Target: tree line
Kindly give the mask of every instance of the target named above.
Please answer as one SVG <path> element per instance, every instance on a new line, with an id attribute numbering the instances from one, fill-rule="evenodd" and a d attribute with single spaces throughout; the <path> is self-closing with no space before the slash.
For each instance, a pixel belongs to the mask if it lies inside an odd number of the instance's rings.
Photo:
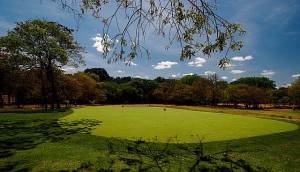
<path id="1" fill-rule="evenodd" d="M 220 104 L 233 106 L 237 108 L 241 107 L 246 108 L 261 108 L 261 104 L 273 104 L 279 106 L 287 106 L 291 107 L 295 105 L 299 106 L 300 94 L 300 79 L 298 79 L 288 88 L 275 88 L 275 82 L 265 77 L 248 77 L 242 78 L 230 83 L 221 79 L 218 74 L 214 74 L 206 76 L 192 75 L 187 75 L 179 79 L 158 77 L 153 80 L 129 77 L 110 77 L 106 70 L 102 68 L 91 68 L 84 71 L 71 74 L 67 74 L 57 68 L 55 72 L 56 81 L 55 79 L 56 93 L 59 104 L 155 104 L 197 105 L 210 105 L 215 106 Z M 4 101 L 3 97 L 5 94 L 8 98 L 7 104 L 13 104 L 18 106 L 26 104 L 37 104 L 46 107 L 45 96 L 48 100 L 52 97 L 51 88 L 51 83 L 46 83 L 42 84 L 43 80 L 39 78 L 42 69 L 23 70 L 20 68 L 8 68 L 1 66 L 0 69 L 3 74 L 0 79 L 1 85 L 1 97 L 0 106 L 4 107 Z M 9 102 L 13 97 L 14 101 Z"/>

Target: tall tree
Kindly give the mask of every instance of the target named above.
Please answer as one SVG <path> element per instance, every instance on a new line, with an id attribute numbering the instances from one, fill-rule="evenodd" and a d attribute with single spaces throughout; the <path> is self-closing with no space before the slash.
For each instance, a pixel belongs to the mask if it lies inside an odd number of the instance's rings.
<path id="1" fill-rule="evenodd" d="M 199 77 L 198 81 L 192 84 L 192 89 L 195 102 L 197 102 L 197 104 L 203 105 L 208 104 L 210 90 L 211 82 L 207 78 L 201 77 L 199 75 Z"/>
<path id="2" fill-rule="evenodd" d="M 97 89 L 96 91 L 97 86 L 96 81 L 93 79 L 89 77 L 89 76 L 82 72 L 78 72 L 74 74 L 74 77 L 79 84 L 79 91 L 81 94 L 78 99 L 78 102 L 82 104 L 86 104 L 95 101 L 97 96 Z"/>
<path id="3" fill-rule="evenodd" d="M 99 80 L 97 80 L 98 82 L 107 81 L 111 78 L 110 77 L 106 70 L 103 68 L 89 68 L 84 70 L 85 73 L 89 73 L 96 74 L 99 78 Z"/>
<path id="4" fill-rule="evenodd" d="M 153 95 L 156 100 L 157 103 L 164 103 L 179 104 L 183 105 L 184 104 L 189 105 L 193 103 L 194 103 L 194 96 L 192 88 L 193 87 L 187 84 L 184 84 L 181 82 L 177 80 L 173 79 L 167 79 L 167 80 L 159 85 L 154 91 L 152 95 Z"/>
<path id="5" fill-rule="evenodd" d="M 282 104 L 282 106 L 284 106 L 289 103 L 290 98 L 288 96 L 288 88 L 282 87 L 279 88 L 272 91 L 273 103 L 279 105 L 277 104 Z"/>
<path id="6" fill-rule="evenodd" d="M 238 79 L 235 81 L 231 83 L 234 84 L 245 84 L 261 88 L 270 89 L 275 89 L 275 81 L 268 79 L 270 78 L 264 77 L 243 77 Z"/>
<path id="7" fill-rule="evenodd" d="M 19 106 L 22 102 L 24 98 L 25 93 L 28 89 L 26 88 L 29 78 L 26 78 L 26 71 L 20 68 L 18 64 L 14 63 L 14 61 L 13 60 L 8 58 L 8 56 L 4 54 L 0 54 L 0 107 L 4 107 L 4 100 L 2 96 L 5 95 L 8 104 L 15 103 Z M 14 102 L 11 102 L 12 98 L 14 98 Z"/>
<path id="8" fill-rule="evenodd" d="M 152 80 L 143 79 L 139 78 L 136 78 L 127 83 L 129 84 L 129 85 L 137 90 L 140 100 L 141 103 L 150 103 L 151 99 L 151 96 L 154 91 L 158 86 L 156 82 Z"/>
<path id="9" fill-rule="evenodd" d="M 228 91 L 232 93 L 235 92 L 235 94 L 230 94 L 233 95 L 239 95 L 245 105 L 246 108 L 250 108 L 250 106 L 253 106 L 253 108 L 259 108 L 260 104 L 271 103 L 272 99 L 271 94 L 273 92 L 271 91 L 275 89 L 275 82 L 266 77 L 245 77 L 237 80 L 231 83 L 230 85 L 237 85 L 236 87 L 234 86 L 230 87 L 230 91 Z M 243 95 L 245 96 L 240 96 Z"/>
<path id="10" fill-rule="evenodd" d="M 37 19 L 35 20 L 16 23 L 16 27 L 11 31 L 9 31 L 7 36 L 1 37 L 0 42 L 1 52 L 10 57 L 11 58 L 16 58 L 22 67 L 27 68 L 41 68 L 41 79 L 43 80 L 42 76 L 46 76 L 46 81 L 50 83 L 51 89 L 51 109 L 55 108 L 55 102 L 59 108 L 57 89 L 55 83 L 56 78 L 58 73 L 57 70 L 59 68 L 66 65 L 78 66 L 78 64 L 83 63 L 83 58 L 81 54 L 84 50 L 74 39 L 72 35 L 73 30 L 70 29 L 58 23 L 54 22 L 50 22 L 42 20 Z"/>
<path id="11" fill-rule="evenodd" d="M 223 80 L 222 81 L 218 75 L 218 74 L 215 73 L 208 76 L 208 80 L 210 81 L 210 86 L 209 90 L 210 96 L 210 100 L 212 105 L 217 105 L 223 97 L 224 96 L 224 92 L 227 86 L 227 82 Z"/>
<path id="12" fill-rule="evenodd" d="M 3 108 L 4 106 L 4 98 L 2 97 L 6 89 L 7 83 L 7 78 L 9 78 L 9 67 L 8 62 L 6 57 L 1 54 L 0 55 L 0 108 Z"/>
<path id="13" fill-rule="evenodd" d="M 181 77 L 179 81 L 184 84 L 192 85 L 192 84 L 196 82 L 201 78 L 196 74 L 192 75 L 188 75 L 182 77 L 182 79 Z"/>
<path id="14" fill-rule="evenodd" d="M 260 104 L 264 104 L 272 102 L 271 101 L 271 93 L 270 89 L 261 88 L 259 87 L 247 84 L 243 84 L 242 83 L 238 84 L 230 84 L 226 90 L 227 93 L 229 97 L 230 102 L 232 102 L 237 109 L 239 103 L 243 103 L 245 106 L 245 108 L 253 108 L 257 109 L 260 108 Z"/>
<path id="15" fill-rule="evenodd" d="M 77 75 L 79 74 L 71 75 L 69 74 L 65 75 L 61 75 L 58 79 L 59 84 L 58 85 L 58 90 L 59 94 L 63 100 L 68 101 L 68 103 L 73 103 L 71 104 L 78 103 L 78 99 L 79 101 L 82 96 L 84 92 L 85 93 L 88 88 L 89 87 L 85 88 L 84 87 L 81 82 L 85 82 L 83 83 L 86 84 L 86 81 L 82 79 L 79 78 L 81 77 Z M 88 84 L 92 84 L 96 85 L 92 82 Z M 90 81 L 89 79 L 88 81 Z M 84 103 L 86 103 L 85 101 Z"/>
<path id="16" fill-rule="evenodd" d="M 105 95 L 106 99 L 106 103 L 114 104 L 115 103 L 121 103 L 119 102 L 120 94 L 120 90 L 119 92 L 120 88 L 119 90 L 120 85 L 116 84 L 118 83 L 112 82 L 101 82 L 97 84 L 97 87 L 98 89 L 103 91 Z"/>
<path id="17" fill-rule="evenodd" d="M 300 106 L 300 77 L 297 78 L 299 79 L 296 79 L 292 84 L 290 88 L 289 86 L 288 92 L 289 96 L 291 99 L 294 105 L 298 106 L 299 108 Z"/>
<path id="18" fill-rule="evenodd" d="M 167 80 L 159 85 L 159 87 L 154 90 L 153 95 L 156 99 L 156 102 L 159 103 L 171 103 L 171 98 L 170 98 L 174 91 L 178 82 L 177 80 L 173 79 L 167 79 Z"/>

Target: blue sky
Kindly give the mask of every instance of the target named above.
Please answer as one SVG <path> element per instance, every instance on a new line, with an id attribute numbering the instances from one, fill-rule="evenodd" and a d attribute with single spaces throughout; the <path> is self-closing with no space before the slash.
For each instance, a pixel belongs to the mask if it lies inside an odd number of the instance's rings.
<path id="1" fill-rule="evenodd" d="M 65 67 L 70 72 L 81 71 L 87 68 L 105 68 L 111 76 L 127 76 L 153 79 L 159 76 L 167 78 L 174 77 L 178 78 L 188 74 L 208 75 L 215 72 L 226 81 L 230 82 L 241 77 L 256 76 L 265 76 L 275 81 L 277 86 L 281 86 L 293 82 L 300 74 L 300 0 L 235 0 L 221 1 L 219 0 L 220 6 L 217 13 L 232 22 L 240 22 L 247 33 L 242 39 L 244 43 L 244 47 L 241 51 L 231 52 L 227 55 L 231 60 L 230 66 L 224 70 L 217 67 L 218 61 L 225 55 L 218 53 L 214 54 L 209 58 L 199 54 L 190 60 L 180 61 L 178 48 L 173 48 L 167 51 L 163 48 L 166 46 L 161 38 L 153 36 L 149 33 L 145 40 L 145 46 L 151 51 L 151 60 L 145 57 L 139 58 L 135 58 L 129 66 L 122 62 L 107 64 L 106 60 L 102 59 L 101 52 L 101 46 L 98 41 L 101 40 L 101 24 L 99 20 L 95 19 L 89 14 L 85 15 L 83 22 L 80 26 L 78 31 L 73 34 L 75 38 L 80 44 L 86 48 L 85 61 L 86 65 L 76 69 Z M 57 22 L 74 29 L 76 28 L 76 23 L 72 14 L 63 11 L 54 3 L 49 0 L 0 0 L 0 36 L 5 36 L 7 30 L 13 29 L 16 22 L 38 18 Z"/>

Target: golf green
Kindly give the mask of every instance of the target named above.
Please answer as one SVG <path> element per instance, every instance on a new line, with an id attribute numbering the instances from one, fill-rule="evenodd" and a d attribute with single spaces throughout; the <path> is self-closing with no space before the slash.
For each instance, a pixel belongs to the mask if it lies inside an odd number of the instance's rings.
<path id="1" fill-rule="evenodd" d="M 72 114 L 60 119 L 60 123 L 72 123 L 82 121 L 96 120 L 101 121 L 99 125 L 93 127 L 90 134 L 108 137 L 113 137 L 132 140 L 137 140 L 141 139 L 146 141 L 161 142 L 195 143 L 201 140 L 204 142 L 237 139 L 258 136 L 294 130 L 298 128 L 298 126 L 294 124 L 286 122 L 274 120 L 227 114 L 196 111 L 185 110 L 172 108 L 140 106 L 97 106 L 95 107 L 91 107 L 73 108 L 74 112 Z M 87 121 L 81 124 L 86 125 Z"/>

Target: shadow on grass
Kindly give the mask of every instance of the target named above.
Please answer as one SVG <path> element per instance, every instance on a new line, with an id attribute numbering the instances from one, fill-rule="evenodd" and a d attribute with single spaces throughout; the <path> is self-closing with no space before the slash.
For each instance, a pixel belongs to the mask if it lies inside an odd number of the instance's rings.
<path id="1" fill-rule="evenodd" d="M 169 171 L 187 171 L 191 172 L 198 171 L 217 171 L 222 172 L 243 171 L 262 172 L 267 170 L 249 163 L 242 159 L 236 158 L 231 155 L 236 152 L 229 150 L 208 154 L 205 150 L 201 139 L 198 144 L 193 144 L 193 147 L 189 144 L 171 144 L 167 143 L 165 144 L 146 142 L 142 140 L 133 141 L 112 139 L 106 139 L 105 147 L 102 148 L 107 152 L 106 157 L 106 163 L 104 163 L 102 158 L 95 162 L 83 162 L 77 171 L 135 171 L 143 172 L 144 171 L 158 171 L 162 172 Z M 114 168 L 121 165 L 121 168 Z M 95 165 L 100 164 L 102 165 Z"/>
<path id="2" fill-rule="evenodd" d="M 47 142 L 57 142 L 62 141 L 69 138 L 69 136 L 78 133 L 90 133 L 93 128 L 94 127 L 101 124 L 101 121 L 95 120 L 85 119 L 69 122 L 61 121 L 57 120 L 62 116 L 53 113 L 53 116 L 57 115 L 57 117 L 44 117 L 42 113 L 39 118 L 35 116 L 33 119 L 17 120 L 6 120 L 0 121 L 0 158 L 7 158 L 14 155 L 18 151 L 32 149 L 38 145 Z M 0 171 L 8 171 L 12 169 L 16 164 L 8 164 L 4 166 L 0 166 Z M 70 109 L 65 115 L 72 113 Z M 19 115 L 24 115 L 23 113 Z"/>
<path id="3" fill-rule="evenodd" d="M 199 144 L 179 144 L 147 142 L 142 140 L 133 141 L 99 137 L 95 136 L 91 136 L 87 138 L 94 143 L 84 143 L 98 151 L 103 153 L 103 157 L 96 158 L 93 162 L 88 161 L 83 161 L 78 169 L 73 171 L 192 171 L 267 171 L 265 170 L 233 155 L 238 152 L 228 148 L 212 153 L 208 153 L 202 139 L 199 139 Z M 57 114 L 57 117 L 45 117 L 22 120 L 8 121 L 0 121 L 0 158 L 7 158 L 13 156 L 18 151 L 33 149 L 38 145 L 47 142 L 59 142 L 68 139 L 74 134 L 79 133 L 90 133 L 95 126 L 101 125 L 101 121 L 95 120 L 85 119 L 68 122 L 57 120 L 63 116 Z M 0 167 L 0 171 L 8 171 L 13 170 L 17 166 L 19 162 L 12 162 Z M 257 149 L 248 149 L 242 151 L 264 151 Z M 29 171 L 26 166 L 22 171 Z M 82 142 L 88 137 L 83 137 Z M 121 164 L 121 168 L 115 168 Z"/>

